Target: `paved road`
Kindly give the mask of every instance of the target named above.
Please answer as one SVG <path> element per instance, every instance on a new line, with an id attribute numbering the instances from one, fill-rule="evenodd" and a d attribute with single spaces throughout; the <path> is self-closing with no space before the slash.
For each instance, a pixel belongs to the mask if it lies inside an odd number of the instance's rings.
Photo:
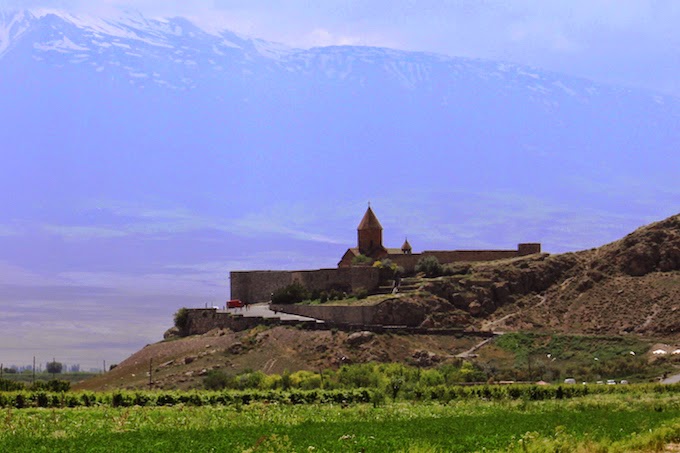
<path id="1" fill-rule="evenodd" d="M 247 307 L 249 308 L 243 308 L 227 309 L 226 311 L 230 313 L 241 315 L 247 317 L 278 318 L 282 320 L 312 321 L 314 321 L 321 323 L 322 321 L 307 317 L 279 312 L 275 312 L 269 309 L 268 303 L 262 303 L 260 304 L 252 304 Z"/>

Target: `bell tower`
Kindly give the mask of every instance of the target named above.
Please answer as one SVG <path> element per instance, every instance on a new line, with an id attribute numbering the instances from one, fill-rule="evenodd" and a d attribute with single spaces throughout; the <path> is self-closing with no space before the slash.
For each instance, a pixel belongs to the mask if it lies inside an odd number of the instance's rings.
<path id="1" fill-rule="evenodd" d="M 378 251 L 384 251 L 384 248 L 382 244 L 382 233 L 383 229 L 381 225 L 369 204 L 369 206 L 357 229 L 358 231 L 358 247 L 360 253 L 367 256 L 371 256 Z"/>

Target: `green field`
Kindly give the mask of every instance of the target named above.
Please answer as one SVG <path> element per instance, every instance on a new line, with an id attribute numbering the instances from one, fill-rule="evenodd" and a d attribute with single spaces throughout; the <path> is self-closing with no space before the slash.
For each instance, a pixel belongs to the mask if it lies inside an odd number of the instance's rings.
<path id="1" fill-rule="evenodd" d="M 93 407 L 3 409 L 0 413 L 0 451 L 21 451 L 162 452 L 166 451 L 223 452 L 316 451 L 358 452 L 409 451 L 418 452 L 515 451 L 630 451 L 655 448 L 666 443 L 680 441 L 680 395 L 675 387 L 648 386 L 632 388 L 626 392 L 596 394 L 568 399 L 552 399 L 533 401 L 528 398 L 486 400 L 483 396 L 445 402 L 428 400 L 373 403 L 324 403 L 298 404 L 263 401 L 244 404 L 233 398 L 229 404 L 205 405 L 176 404 L 170 407 L 147 406 L 113 407 L 105 397 Z"/>

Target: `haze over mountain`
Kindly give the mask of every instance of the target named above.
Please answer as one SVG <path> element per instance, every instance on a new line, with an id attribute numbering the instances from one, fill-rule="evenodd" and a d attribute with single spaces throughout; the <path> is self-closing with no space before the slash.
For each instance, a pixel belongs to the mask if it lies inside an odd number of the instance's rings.
<path id="1" fill-rule="evenodd" d="M 369 47 L 292 48 L 227 32 L 206 32 L 183 18 L 150 19 L 133 12 L 113 20 L 43 9 L 0 13 L 0 147 L 4 159 L 0 172 L 0 299 L 5 308 L 0 327 L 5 362 L 30 363 L 29 343 L 39 353 L 68 362 L 96 357 L 115 361 L 162 334 L 178 307 L 218 303 L 228 297 L 228 272 L 233 269 L 332 267 L 355 238 L 355 229 L 369 199 L 385 227 L 385 243 L 398 247 L 406 234 L 416 250 L 454 248 L 512 248 L 520 241 L 539 241 L 550 252 L 584 249 L 609 242 L 643 224 L 677 213 L 680 128 L 680 99 L 654 93 L 624 89 L 513 64 Z"/>

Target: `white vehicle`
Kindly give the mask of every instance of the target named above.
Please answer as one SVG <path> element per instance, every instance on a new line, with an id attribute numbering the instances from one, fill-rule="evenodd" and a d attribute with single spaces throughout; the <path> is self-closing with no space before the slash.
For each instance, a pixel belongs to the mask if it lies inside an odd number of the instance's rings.
<path id="1" fill-rule="evenodd" d="M 616 381 L 611 379 L 609 380 L 607 380 L 607 385 L 616 385 Z"/>
<path id="2" fill-rule="evenodd" d="M 620 383 L 622 385 L 626 385 L 630 383 L 626 380 L 621 380 Z"/>
<path id="3" fill-rule="evenodd" d="M 576 382 L 574 378 L 568 378 L 564 380 L 564 383 L 567 384 L 576 384 Z"/>

